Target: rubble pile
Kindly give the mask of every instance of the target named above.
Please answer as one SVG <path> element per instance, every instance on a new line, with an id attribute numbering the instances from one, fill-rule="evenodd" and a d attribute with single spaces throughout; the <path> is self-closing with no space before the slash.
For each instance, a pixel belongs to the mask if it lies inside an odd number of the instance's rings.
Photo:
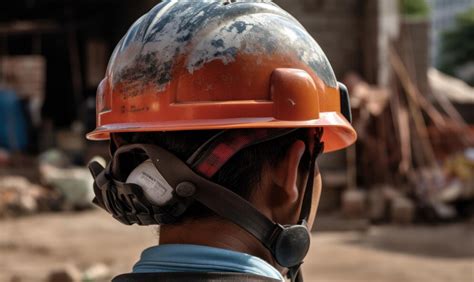
<path id="1" fill-rule="evenodd" d="M 22 215 L 32 214 L 43 211 L 49 211 L 57 209 L 59 207 L 60 199 L 60 195 L 54 191 L 39 185 L 32 183 L 25 178 L 20 176 L 4 176 L 0 178 L 0 218 L 5 217 L 10 217 Z"/>
<path id="2" fill-rule="evenodd" d="M 401 224 L 407 224 L 418 220 L 432 222 L 447 221 L 474 216 L 474 134 L 473 127 L 465 121 L 449 99 L 441 98 L 448 94 L 439 93 L 447 90 L 434 83 L 433 94 L 421 93 L 416 82 L 409 74 L 408 66 L 402 59 L 395 48 L 391 48 L 389 61 L 393 72 L 393 85 L 385 87 L 368 84 L 356 73 L 349 73 L 344 80 L 351 92 L 351 105 L 354 111 L 354 125 L 359 137 L 356 145 L 358 157 L 348 158 L 346 166 L 358 169 L 353 174 L 360 186 L 368 189 L 359 189 L 351 187 L 341 196 L 343 214 L 365 216 L 375 221 L 389 221 Z M 469 91 L 474 94 L 474 88 Z"/>
<path id="3" fill-rule="evenodd" d="M 47 280 L 49 282 L 82 282 L 106 281 L 110 280 L 111 276 L 110 270 L 108 266 L 99 262 L 98 264 L 93 265 L 86 269 L 82 271 L 76 265 L 70 264 L 64 265 L 63 267 L 52 270 L 49 274 Z"/>
<path id="4" fill-rule="evenodd" d="M 65 154 L 57 150 L 50 150 L 40 155 L 35 170 L 39 170 L 39 180 L 34 183 L 23 176 L 17 176 L 9 174 L 0 175 L 0 218 L 20 216 L 50 211 L 69 211 L 89 209 L 93 207 L 92 201 L 93 197 L 93 179 L 86 167 L 78 166 L 74 166 L 70 161 Z M 99 159 L 104 164 L 104 160 Z"/>

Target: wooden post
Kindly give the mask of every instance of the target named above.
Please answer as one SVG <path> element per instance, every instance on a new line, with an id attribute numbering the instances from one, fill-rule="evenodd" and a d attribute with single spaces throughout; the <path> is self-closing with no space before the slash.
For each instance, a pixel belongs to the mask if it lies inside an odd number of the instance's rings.
<path id="1" fill-rule="evenodd" d="M 80 59 L 76 34 L 74 30 L 71 30 L 68 35 L 69 53 L 69 57 L 71 68 L 71 72 L 73 88 L 74 100 L 75 105 L 80 105 L 82 101 L 83 90 L 82 87 L 82 75 L 81 70 Z M 82 114 L 78 111 L 76 111 L 76 115 Z"/>

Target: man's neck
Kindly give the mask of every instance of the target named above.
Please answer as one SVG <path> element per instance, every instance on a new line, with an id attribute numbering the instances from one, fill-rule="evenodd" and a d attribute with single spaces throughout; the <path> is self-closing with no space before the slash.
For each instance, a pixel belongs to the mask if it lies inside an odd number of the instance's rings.
<path id="1" fill-rule="evenodd" d="M 278 268 L 270 253 L 258 240 L 238 226 L 226 220 L 213 217 L 204 219 L 192 220 L 183 223 L 172 225 L 164 225 L 160 227 L 160 245 L 165 244 L 188 244 L 201 245 L 226 249 L 249 254 L 263 259 L 273 266 Z"/>

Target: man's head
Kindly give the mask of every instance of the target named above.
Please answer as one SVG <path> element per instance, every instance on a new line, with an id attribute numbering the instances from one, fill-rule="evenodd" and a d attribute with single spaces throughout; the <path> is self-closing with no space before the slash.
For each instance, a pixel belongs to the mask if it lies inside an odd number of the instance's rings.
<path id="1" fill-rule="evenodd" d="M 320 191 L 320 181 L 315 162 L 316 155 L 321 151 L 329 152 L 347 147 L 355 141 L 356 135 L 350 123 L 351 118 L 347 91 L 336 79 L 328 60 L 317 43 L 293 17 L 270 1 L 164 1 L 134 23 L 113 52 L 106 74 L 97 91 L 97 128 L 87 136 L 94 141 L 112 138 L 114 160 L 105 171 L 94 165 L 91 169 L 96 178 L 96 192 L 99 204 L 123 223 L 153 224 L 176 221 L 180 222 L 201 221 L 211 218 L 222 218 L 233 223 L 259 241 L 279 264 L 297 270 L 309 246 L 309 236 L 305 221 L 312 222 Z M 166 187 L 176 196 L 163 207 L 154 206 L 144 196 L 145 190 L 135 183 L 126 183 L 127 175 L 146 159 L 150 159 L 157 176 L 152 182 L 166 182 Z M 127 152 L 128 159 L 117 156 Z M 122 172 L 114 175 L 117 168 Z"/>
<path id="2" fill-rule="evenodd" d="M 310 154 L 308 147 L 311 141 L 307 129 L 300 129 L 281 137 L 243 149 L 226 162 L 223 166 L 210 180 L 231 190 L 242 197 L 252 202 L 260 201 L 260 205 L 267 205 L 266 209 L 278 208 L 282 205 L 289 204 L 295 206 L 300 206 L 300 200 L 297 196 L 302 194 L 305 182 L 309 172 Z M 184 162 L 201 146 L 220 131 L 205 130 L 203 131 L 152 132 L 140 133 L 117 133 L 112 135 L 112 139 L 116 147 L 132 144 L 151 144 L 159 146 L 174 154 Z M 180 218 L 179 222 L 218 216 L 200 203 L 194 203 Z M 283 224 L 296 224 L 297 218 L 293 220 L 277 221 Z M 315 181 L 316 189 L 315 197 L 319 197 L 320 183 Z M 292 211 L 293 217 L 298 216 L 298 211 Z M 264 192 L 269 199 L 261 199 Z M 130 162 L 134 168 L 137 163 Z M 319 173 L 314 174 L 319 178 Z"/>
<path id="3" fill-rule="evenodd" d="M 319 148 L 321 131 L 309 129 L 297 129 L 267 141 L 244 148 L 231 157 L 210 179 L 214 183 L 222 186 L 218 189 L 229 189 L 250 203 L 256 211 L 271 221 L 287 226 L 299 226 L 305 197 L 309 197 L 311 210 L 303 217 L 311 223 L 302 225 L 303 229 L 311 228 L 315 216 L 321 190 L 321 181 L 318 168 L 312 165 L 319 151 L 315 152 L 314 148 Z M 259 256 L 280 269 L 281 261 L 271 255 L 274 251 L 269 251 L 254 238 L 245 232 L 245 228 L 254 228 L 233 220 L 227 213 L 220 214 L 196 200 L 174 223 L 161 225 L 160 244 L 193 244 L 227 248 Z M 136 144 L 158 146 L 177 156 L 184 163 L 211 140 L 224 143 L 229 141 L 226 135 L 239 138 L 240 132 L 235 130 L 231 133 L 215 131 L 191 131 L 112 134 L 112 153 L 117 149 Z M 138 164 L 148 157 L 139 154 L 129 154 L 120 161 L 120 168 L 115 169 L 117 178 L 133 169 L 140 170 Z M 253 215 L 241 209 L 238 217 L 245 217 Z M 225 200 L 216 195 L 215 201 Z M 314 181 L 309 182 L 309 177 L 314 177 Z M 232 207 L 228 207 L 232 214 Z"/>

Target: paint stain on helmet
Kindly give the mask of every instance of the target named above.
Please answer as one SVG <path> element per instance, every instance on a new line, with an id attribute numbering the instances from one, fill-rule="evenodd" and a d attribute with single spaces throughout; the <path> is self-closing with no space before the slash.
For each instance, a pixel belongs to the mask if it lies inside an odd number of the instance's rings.
<path id="1" fill-rule="evenodd" d="M 127 96 L 140 95 L 140 90 L 153 84 L 158 92 L 164 91 L 169 82 L 173 79 L 172 74 L 179 58 L 184 58 L 185 69 L 191 74 L 211 61 L 220 60 L 224 65 L 234 62 L 239 54 L 252 54 L 263 57 L 284 56 L 290 53 L 314 70 L 317 75 L 329 86 L 333 87 L 337 86 L 334 74 L 323 52 L 319 46 L 294 18 L 274 4 L 267 1 L 240 1 L 224 6 L 218 1 L 202 1 L 164 1 L 140 19 L 132 26 L 116 48 L 109 64 L 108 73 L 114 73 L 113 83 L 128 84 L 138 88 L 138 90 L 131 89 Z"/>
<path id="2" fill-rule="evenodd" d="M 216 39 L 218 40 L 213 40 L 211 41 L 211 45 L 216 48 L 224 48 L 224 43 L 223 39 Z"/>
<path id="3" fill-rule="evenodd" d="M 121 78 L 120 79 L 121 84 L 128 85 L 127 91 L 121 91 L 125 98 L 133 97 L 139 95 L 147 84 L 152 83 L 163 86 L 171 80 L 171 73 L 173 61 L 169 61 L 162 63 L 158 60 L 159 56 L 157 53 L 147 53 L 139 56 L 135 59 L 135 63 L 131 67 L 125 68 L 116 75 Z"/>
<path id="4" fill-rule="evenodd" d="M 247 29 L 247 26 L 253 26 L 253 24 L 249 24 L 243 21 L 236 21 L 229 27 L 229 31 L 231 31 L 235 28 L 239 34 L 243 32 Z"/>

